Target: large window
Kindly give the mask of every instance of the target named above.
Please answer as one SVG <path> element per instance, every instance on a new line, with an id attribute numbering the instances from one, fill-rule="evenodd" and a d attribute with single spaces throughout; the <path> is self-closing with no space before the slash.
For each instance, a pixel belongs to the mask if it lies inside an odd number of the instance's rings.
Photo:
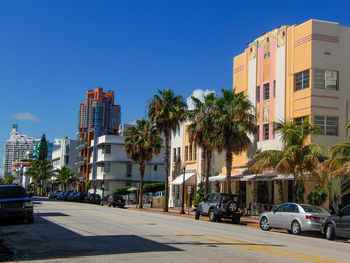
<path id="1" fill-rule="evenodd" d="M 314 88 L 317 89 L 336 90 L 338 90 L 338 72 L 336 71 L 329 71 L 325 70 L 315 69 L 314 72 Z"/>
<path id="2" fill-rule="evenodd" d="M 260 86 L 257 86 L 256 89 L 256 102 L 260 102 Z"/>
<path id="3" fill-rule="evenodd" d="M 305 116 L 303 117 L 295 118 L 295 123 L 297 126 L 301 126 L 304 121 L 307 117 Z"/>
<path id="4" fill-rule="evenodd" d="M 127 166 L 126 176 L 129 177 L 131 177 L 132 171 L 132 163 L 128 163 Z"/>
<path id="5" fill-rule="evenodd" d="M 108 145 L 103 145 L 102 148 L 102 153 L 105 154 L 110 154 L 111 152 L 111 145 L 106 144 Z"/>
<path id="6" fill-rule="evenodd" d="M 264 100 L 268 100 L 270 96 L 270 90 L 269 83 L 265 83 L 263 86 L 264 90 Z"/>
<path id="7" fill-rule="evenodd" d="M 308 70 L 295 74 L 295 90 L 297 91 L 309 88 L 309 70 Z"/>
<path id="8" fill-rule="evenodd" d="M 338 136 L 339 125 L 339 121 L 338 117 L 324 116 L 315 116 L 314 119 L 314 126 L 316 126 L 320 128 L 321 130 L 321 134 L 325 135 L 334 136 Z"/>
<path id="9" fill-rule="evenodd" d="M 263 138 L 264 140 L 268 140 L 269 138 L 269 124 L 263 124 Z"/>

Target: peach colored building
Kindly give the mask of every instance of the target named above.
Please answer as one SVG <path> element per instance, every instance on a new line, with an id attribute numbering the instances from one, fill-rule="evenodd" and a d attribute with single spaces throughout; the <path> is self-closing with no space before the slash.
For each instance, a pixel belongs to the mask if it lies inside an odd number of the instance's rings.
<path id="1" fill-rule="evenodd" d="M 280 150 L 284 148 L 280 138 L 273 132 L 273 123 L 280 120 L 301 122 L 305 117 L 309 117 L 314 125 L 322 128 L 322 135 L 315 135 L 311 137 L 312 142 L 320 143 L 327 148 L 335 143 L 346 140 L 345 124 L 349 117 L 350 81 L 350 27 L 341 26 L 337 23 L 311 19 L 299 25 L 281 26 L 253 40 L 245 50 L 234 58 L 233 65 L 233 86 L 237 92 L 244 92 L 256 108 L 257 124 L 259 128 L 259 134 L 251 137 L 253 143 L 247 151 L 233 158 L 234 167 L 232 173 L 247 171 L 254 155 L 258 151 L 271 150 L 273 149 Z M 275 173 L 262 174 L 258 180 L 256 176 L 245 181 L 239 180 L 233 182 L 232 186 L 233 192 L 244 189 L 247 198 L 246 203 L 255 201 L 272 203 L 276 204 L 290 200 L 290 183 Z M 263 188 L 266 193 L 264 200 L 258 200 L 255 193 Z M 314 189 L 314 185 L 310 180 L 306 185 L 306 195 Z"/>

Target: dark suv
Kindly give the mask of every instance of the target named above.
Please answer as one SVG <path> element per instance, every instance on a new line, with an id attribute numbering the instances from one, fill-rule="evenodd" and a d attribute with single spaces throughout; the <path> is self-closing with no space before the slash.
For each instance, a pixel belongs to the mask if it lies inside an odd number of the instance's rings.
<path id="1" fill-rule="evenodd" d="M 27 219 L 27 223 L 34 223 L 34 219 L 33 204 L 27 193 L 23 187 L 15 185 L 0 185 L 0 218 L 16 218 Z"/>
<path id="2" fill-rule="evenodd" d="M 232 222 L 238 224 L 242 215 L 239 211 L 239 207 L 241 207 L 241 199 L 239 195 L 218 193 L 211 193 L 206 196 L 203 202 L 199 203 L 195 215 L 195 219 L 198 220 L 200 215 L 209 216 L 210 221 L 214 222 L 217 221 L 221 221 L 221 218 L 225 218 L 232 219 Z"/>
<path id="3" fill-rule="evenodd" d="M 341 209 L 337 214 L 332 215 L 325 220 L 322 224 L 321 232 L 323 233 L 328 240 L 333 240 L 335 236 L 340 237 L 346 238 L 350 238 L 350 204 Z"/>

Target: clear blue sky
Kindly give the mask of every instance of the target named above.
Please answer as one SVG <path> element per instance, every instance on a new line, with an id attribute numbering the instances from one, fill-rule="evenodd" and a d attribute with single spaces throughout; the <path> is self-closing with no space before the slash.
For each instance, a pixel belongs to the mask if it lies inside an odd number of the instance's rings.
<path id="1" fill-rule="evenodd" d="M 0 5 L 0 85 L 1 89 L 0 120 L 0 168 L 3 168 L 3 151 L 13 123 L 18 123 L 20 132 L 39 138 L 44 132 L 51 142 L 56 137 L 68 136 L 72 138 L 76 137 L 79 104 L 84 102 L 86 90 L 100 86 L 107 90 L 115 91 L 116 104 L 120 104 L 122 108 L 122 123 L 128 123 L 144 116 L 147 101 L 160 89 L 171 88 L 178 94 L 182 94 L 186 98 L 196 89 L 210 89 L 218 92 L 223 88 L 232 89 L 232 58 L 245 49 L 245 45 L 264 33 L 282 25 L 299 24 L 312 18 L 337 22 L 345 26 L 350 26 L 350 1 L 289 1 L 288 5 L 283 1 L 189 1 L 154 1 L 112 0 L 108 1 L 68 0 L 45 1 L 33 0 L 1 0 Z"/>

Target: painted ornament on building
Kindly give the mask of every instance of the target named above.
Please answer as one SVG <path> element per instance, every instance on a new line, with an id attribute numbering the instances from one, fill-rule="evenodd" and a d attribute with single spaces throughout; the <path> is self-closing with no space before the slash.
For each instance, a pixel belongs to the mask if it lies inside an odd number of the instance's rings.
<path id="1" fill-rule="evenodd" d="M 256 58 L 256 54 L 258 43 L 258 41 L 255 41 L 249 45 L 249 57 L 250 61 L 251 59 L 255 59 Z"/>
<path id="2" fill-rule="evenodd" d="M 282 26 L 284 27 L 279 28 L 277 34 L 277 47 L 280 47 L 285 45 L 286 41 L 286 26 Z"/>

